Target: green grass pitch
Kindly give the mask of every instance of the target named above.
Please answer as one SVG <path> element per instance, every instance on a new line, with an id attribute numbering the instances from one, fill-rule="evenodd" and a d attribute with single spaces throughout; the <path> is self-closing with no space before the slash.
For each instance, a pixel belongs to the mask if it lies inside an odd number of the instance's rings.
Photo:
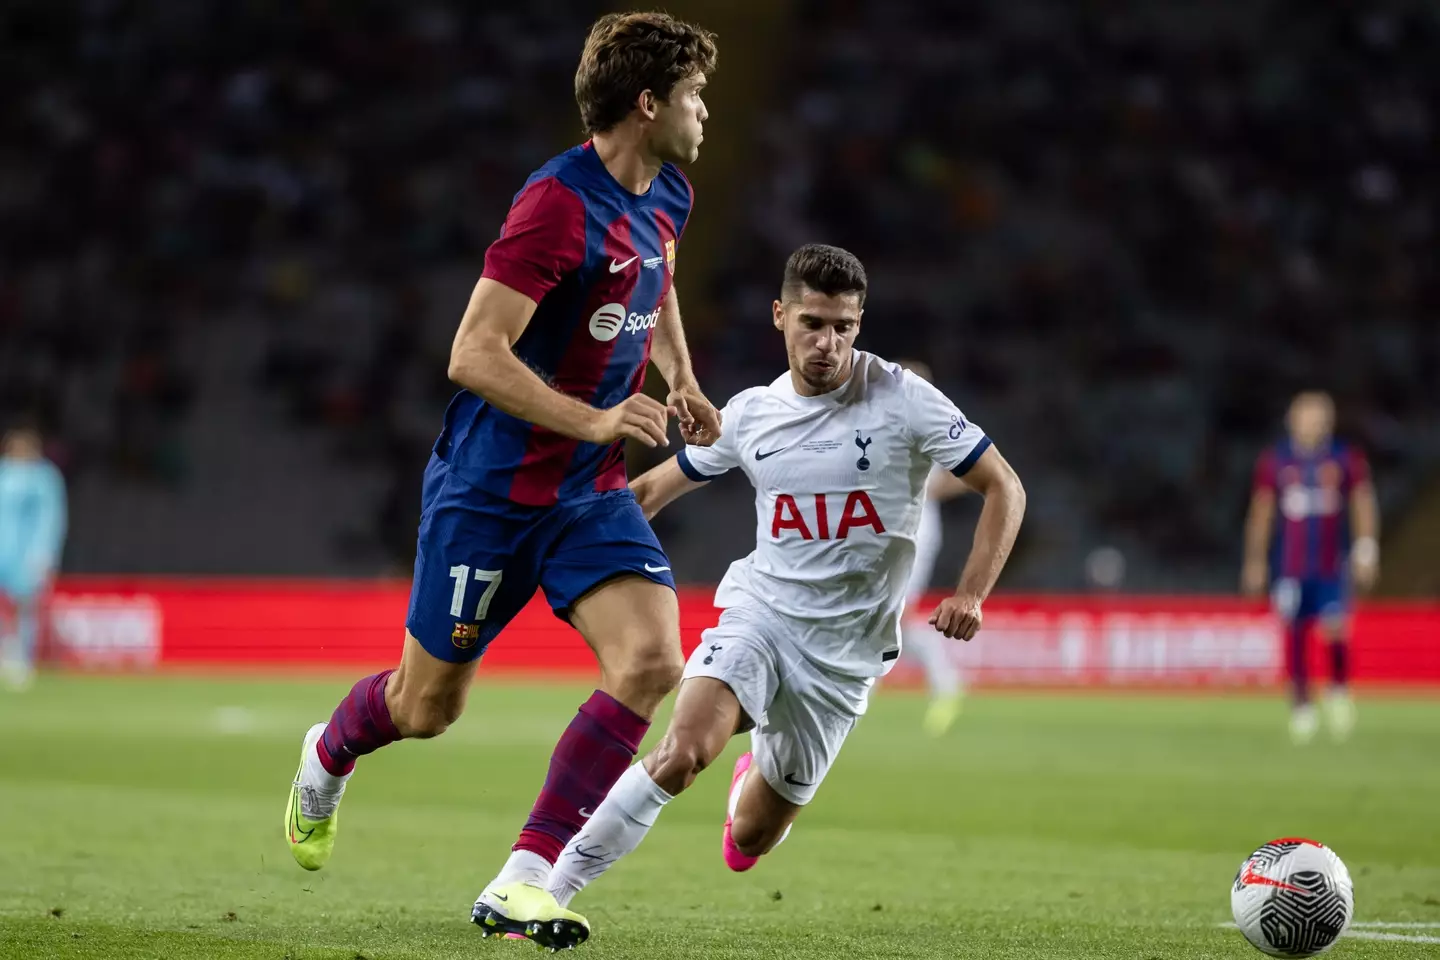
<path id="1" fill-rule="evenodd" d="M 1135 958 L 1259 958 L 1227 922 L 1229 884 L 1244 855 L 1270 837 L 1299 834 L 1332 844 L 1355 875 L 1360 935 L 1337 945 L 1335 958 L 1440 957 L 1440 700 L 1361 700 L 1360 727 L 1351 743 L 1290 747 L 1279 700 L 1249 697 L 977 695 L 951 736 L 937 742 L 919 735 L 922 697 L 882 691 L 791 838 L 748 875 L 729 874 L 719 857 L 723 801 L 738 745 L 665 813 L 642 848 L 575 901 L 595 930 L 584 951 L 599 958 Z M 282 838 L 282 813 L 303 730 L 326 715 L 350 681 L 162 678 L 47 677 L 24 695 L 0 695 L 0 957 L 330 960 L 535 956 L 532 944 L 481 940 L 468 922 L 470 903 L 502 861 L 540 784 L 550 749 L 586 689 L 481 681 L 461 722 L 436 741 L 399 744 L 363 761 L 347 795 L 336 857 L 325 871 L 309 875 L 292 863 Z"/>

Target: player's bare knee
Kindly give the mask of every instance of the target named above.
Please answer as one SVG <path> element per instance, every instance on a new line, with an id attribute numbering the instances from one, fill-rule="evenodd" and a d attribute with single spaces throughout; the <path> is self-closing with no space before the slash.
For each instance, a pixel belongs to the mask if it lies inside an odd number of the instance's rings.
<path id="1" fill-rule="evenodd" d="M 407 695 L 403 692 L 391 706 L 392 721 L 404 738 L 427 739 L 439 736 L 459 717 L 463 709 L 463 699 L 450 695 Z"/>
<path id="2" fill-rule="evenodd" d="M 668 732 L 647 758 L 646 765 L 653 781 L 672 796 L 688 788 L 696 778 L 714 759 L 713 752 L 700 740 L 672 730 Z"/>
<path id="3" fill-rule="evenodd" d="M 621 686 L 653 708 L 678 685 L 684 668 L 684 661 L 677 643 L 652 643 L 634 651 L 618 669 L 618 680 Z"/>

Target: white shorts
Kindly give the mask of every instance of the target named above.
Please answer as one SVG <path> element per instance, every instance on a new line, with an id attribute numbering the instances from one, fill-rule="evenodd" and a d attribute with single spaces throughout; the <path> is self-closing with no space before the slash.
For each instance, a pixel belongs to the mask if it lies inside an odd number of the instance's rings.
<path id="1" fill-rule="evenodd" d="M 784 618 L 760 602 L 754 601 L 724 609 L 717 626 L 702 633 L 702 641 L 687 663 L 683 678 L 708 677 L 722 681 L 732 690 L 753 726 L 750 732 L 756 768 L 781 797 L 798 805 L 808 804 L 836 758 L 845 739 L 865 710 L 874 677 L 851 677 L 835 673 L 809 661 L 799 650 L 809 636 L 825 630 L 825 624 Z"/>

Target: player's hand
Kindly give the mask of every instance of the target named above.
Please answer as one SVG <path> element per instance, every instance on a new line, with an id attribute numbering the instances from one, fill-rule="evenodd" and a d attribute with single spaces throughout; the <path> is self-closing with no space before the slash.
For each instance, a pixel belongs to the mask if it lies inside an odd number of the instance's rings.
<path id="1" fill-rule="evenodd" d="M 678 419 L 683 439 L 688 444 L 699 446 L 710 446 L 718 440 L 721 434 L 721 415 L 696 386 L 683 386 L 669 391 L 667 402 Z"/>
<path id="2" fill-rule="evenodd" d="M 948 638 L 959 638 L 967 642 L 973 638 L 981 627 L 983 617 L 980 599 L 956 595 L 943 600 L 929 618 L 929 623 Z"/>
<path id="3" fill-rule="evenodd" d="M 1379 564 L 1378 559 L 1351 556 L 1351 572 L 1353 581 L 1358 590 L 1363 593 L 1368 593 L 1375 587 L 1379 577 Z"/>
<path id="4" fill-rule="evenodd" d="M 1244 595 L 1252 597 L 1262 596 L 1265 592 L 1269 577 L 1268 564 L 1263 560 L 1246 562 L 1242 569 L 1241 586 Z"/>
<path id="5" fill-rule="evenodd" d="M 654 399 L 642 394 L 635 394 L 615 406 L 603 411 L 593 427 L 591 443 L 608 444 L 621 439 L 634 439 L 651 448 L 668 445 L 667 427 L 669 408 Z"/>

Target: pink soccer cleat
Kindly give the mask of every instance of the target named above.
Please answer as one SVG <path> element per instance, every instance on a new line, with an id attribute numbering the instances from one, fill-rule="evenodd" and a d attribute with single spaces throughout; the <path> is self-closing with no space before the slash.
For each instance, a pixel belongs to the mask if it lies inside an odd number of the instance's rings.
<path id="1" fill-rule="evenodd" d="M 722 854 L 725 863 L 732 871 L 741 872 L 747 871 L 757 863 L 759 858 L 746 855 L 736 846 L 732 838 L 732 822 L 745 776 L 753 762 L 753 754 L 747 751 L 737 761 L 734 768 L 723 834 Z"/>

